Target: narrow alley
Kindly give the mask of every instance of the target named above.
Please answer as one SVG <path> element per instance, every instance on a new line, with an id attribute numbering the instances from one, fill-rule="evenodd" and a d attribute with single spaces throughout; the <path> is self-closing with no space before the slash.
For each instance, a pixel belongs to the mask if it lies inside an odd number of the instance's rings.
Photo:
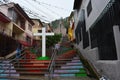
<path id="1" fill-rule="evenodd" d="M 120 0 L 0 0 L 0 80 L 120 80 L 120 68 L 119 70 L 120 64 Z"/>

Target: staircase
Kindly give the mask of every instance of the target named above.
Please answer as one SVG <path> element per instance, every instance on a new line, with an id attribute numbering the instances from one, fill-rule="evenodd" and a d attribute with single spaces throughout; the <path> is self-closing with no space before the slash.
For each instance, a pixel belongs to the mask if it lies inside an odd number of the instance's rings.
<path id="1" fill-rule="evenodd" d="M 62 65 L 60 67 L 54 70 L 54 75 L 52 76 L 56 77 L 60 76 L 61 77 L 72 77 L 83 76 L 87 76 L 87 75 L 83 66 L 78 57 L 74 57 L 71 59 L 62 59 L 57 61 L 60 62 L 55 64 L 58 65 Z M 62 61 L 63 63 L 63 61 L 67 63 L 65 64 L 61 64 Z M 57 67 L 57 66 L 56 65 L 56 67 Z"/>
<path id="2" fill-rule="evenodd" d="M 37 80 L 38 80 L 42 78 L 43 79 L 45 79 L 44 75 L 47 73 L 48 73 L 48 68 L 50 61 L 48 60 L 38 60 L 36 59 L 36 55 L 28 53 L 27 55 L 26 53 L 26 59 L 19 60 L 19 63 L 15 62 L 17 63 L 14 64 L 15 68 L 20 75 L 20 79 L 25 79 L 32 80 L 30 79 Z"/>
<path id="3" fill-rule="evenodd" d="M 19 77 L 20 75 L 19 74 L 14 67 L 13 64 L 9 63 L 11 62 L 7 60 L 1 60 L 0 65 L 0 80 L 9 80 L 5 78 L 15 77 Z M 10 74 L 9 75 L 9 73 L 10 73 Z"/>
<path id="4" fill-rule="evenodd" d="M 44 76 L 45 73 L 48 73 L 48 66 L 50 61 L 46 60 L 42 60 L 42 61 L 36 59 L 36 55 L 31 53 L 27 52 L 24 58 L 25 59 L 14 59 L 16 60 L 11 63 L 10 62 L 9 64 L 10 60 L 2 61 L 0 63 L 0 80 L 36 80 L 43 79 L 47 80 Z"/>
<path id="5" fill-rule="evenodd" d="M 68 53 L 63 54 L 56 59 L 56 63 L 55 67 L 56 69 L 54 71 L 54 76 L 53 74 L 54 77 L 58 76 L 63 77 L 72 77 L 83 76 L 87 76 L 87 75 L 83 66 L 79 58 L 79 56 L 78 58 L 75 50 L 71 50 L 67 52 Z M 57 66 L 60 65 L 59 67 Z"/>
<path id="6" fill-rule="evenodd" d="M 36 56 L 34 54 L 28 53 L 30 54 L 26 54 L 26 59 L 20 59 L 12 64 L 11 63 L 9 64 L 9 61 L 5 61 L 1 62 L 4 63 L 4 64 L 0 64 L 1 65 L 8 64 L 11 65 L 11 69 L 6 68 L 5 66 L 4 68 L 8 69 L 8 70 L 5 71 L 4 74 L 0 74 L 0 80 L 48 80 L 48 75 L 49 75 L 48 71 L 48 67 L 50 63 L 50 61 L 46 60 L 41 60 L 43 61 L 37 60 L 36 61 Z M 71 51 L 67 51 L 67 52 L 56 57 L 55 61 L 54 70 L 53 75 L 52 73 L 53 79 L 51 80 L 69 80 L 67 79 L 72 80 L 90 80 L 87 76 L 85 69 L 78 56 L 77 55 L 75 50 L 69 50 Z M 0 68 L 1 73 L 3 68 Z"/>

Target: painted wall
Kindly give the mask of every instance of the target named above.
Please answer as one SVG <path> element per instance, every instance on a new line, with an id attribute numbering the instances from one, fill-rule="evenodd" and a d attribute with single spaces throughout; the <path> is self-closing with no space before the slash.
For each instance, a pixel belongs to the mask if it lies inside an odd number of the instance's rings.
<path id="1" fill-rule="evenodd" d="M 38 33 L 38 30 L 42 30 L 42 26 L 38 20 L 32 20 L 34 23 L 32 30 L 32 33 Z M 36 36 L 34 36 L 34 39 L 39 40 L 40 40 L 40 37 Z"/>
<path id="2" fill-rule="evenodd" d="M 95 21 L 97 18 L 101 13 L 106 6 L 110 0 L 91 0 L 92 6 L 92 11 L 89 16 L 88 18 L 87 13 L 85 14 L 86 16 L 86 29 L 88 30 Z M 88 8 L 86 8 L 89 2 L 89 0 L 86 0 L 85 9 L 86 12 L 87 10 L 86 9 Z"/>
<path id="3" fill-rule="evenodd" d="M 10 36 L 12 36 L 12 23 L 4 23 L 0 22 L 0 32 L 2 32 L 7 35 Z M 4 29 L 4 33 L 3 31 Z"/>
<path id="4" fill-rule="evenodd" d="M 120 68 L 119 70 L 120 65 L 120 61 L 118 60 L 99 60 L 98 48 L 97 47 L 92 49 L 91 48 L 90 46 L 84 49 L 83 48 L 83 41 L 82 41 L 77 45 L 76 43 L 75 46 L 82 54 L 88 61 L 91 61 L 89 62 L 93 64 L 93 65 L 100 74 L 105 76 L 111 80 L 119 80 L 120 76 Z M 75 28 L 76 28 L 79 21 L 80 15 L 81 10 L 84 9 L 85 11 L 85 16 L 86 26 L 86 30 L 90 31 L 89 30 L 89 29 L 94 22 L 95 22 L 97 18 L 101 13 L 106 6 L 110 0 L 91 0 L 92 4 L 92 10 L 88 18 L 86 10 L 86 8 L 88 4 L 89 0 L 83 0 L 81 7 L 79 11 L 75 10 L 74 14 Z M 116 36 L 118 36 L 119 33 L 115 31 Z M 89 43 L 90 41 L 90 36 L 89 38 Z M 116 43 L 120 42 L 118 41 L 118 39 Z M 75 34 L 75 30 L 74 28 L 74 32 Z M 118 52 L 117 54 L 119 54 Z"/>

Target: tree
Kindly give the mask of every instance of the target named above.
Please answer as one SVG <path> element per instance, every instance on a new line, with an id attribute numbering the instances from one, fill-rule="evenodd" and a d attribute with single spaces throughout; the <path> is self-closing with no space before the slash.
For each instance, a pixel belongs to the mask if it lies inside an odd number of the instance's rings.
<path id="1" fill-rule="evenodd" d="M 52 46 L 57 43 L 61 40 L 62 34 L 56 34 L 53 36 L 47 36 L 46 39 L 46 46 L 47 48 Z"/>
<path id="2" fill-rule="evenodd" d="M 66 29 L 68 29 L 69 25 L 69 23 L 68 18 L 66 18 L 62 20 L 63 24 Z"/>

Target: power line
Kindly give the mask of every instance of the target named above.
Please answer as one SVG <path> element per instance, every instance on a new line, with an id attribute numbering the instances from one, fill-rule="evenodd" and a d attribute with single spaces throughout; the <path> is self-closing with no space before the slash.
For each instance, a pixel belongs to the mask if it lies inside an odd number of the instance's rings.
<path id="1" fill-rule="evenodd" d="M 26 2 L 30 4 L 37 10 L 39 10 L 44 14 L 48 16 L 53 18 L 53 16 L 45 12 L 39 8 L 33 5 L 27 0 L 25 0 Z"/>
<path id="2" fill-rule="evenodd" d="M 38 16 L 38 14 L 34 12 L 30 11 L 32 10 L 28 10 L 24 8 L 23 8 L 27 13 L 31 15 L 41 19 L 47 22 L 51 22 L 47 20 L 42 17 Z"/>
<path id="3" fill-rule="evenodd" d="M 48 9 L 50 8 L 44 7 L 45 8 L 50 11 L 53 12 L 51 13 L 57 15 L 55 16 L 60 16 L 60 15 L 52 10 Z M 30 3 L 28 0 L 24 0 L 29 3 Z M 39 5 L 41 6 L 40 3 Z M 35 5 L 34 7 L 36 7 Z M 37 4 L 38 4 L 38 3 L 37 2 Z M 48 13 L 47 14 L 48 16 Z"/>
<path id="4" fill-rule="evenodd" d="M 43 2 L 40 2 L 36 0 L 31 0 L 36 2 L 38 2 L 36 3 L 47 5 L 47 6 L 52 7 L 59 9 L 66 11 L 69 11 L 67 9 L 63 8 L 53 5 Z"/>
<path id="5" fill-rule="evenodd" d="M 59 14 L 50 9 L 46 7 L 45 8 L 50 11 L 54 14 L 61 17 Z"/>
<path id="6" fill-rule="evenodd" d="M 54 14 L 61 17 L 59 14 L 50 9 L 46 7 L 43 7 L 50 11 Z M 41 2 L 40 4 L 38 1 L 35 1 L 35 2 L 41 6 Z M 33 0 L 33 1 L 34 1 L 35 0 Z M 42 5 L 43 5 L 44 4 L 42 4 Z"/>
<path id="7" fill-rule="evenodd" d="M 36 14 L 37 14 L 37 17 L 40 13 L 35 13 L 35 12 L 33 13 L 34 12 L 29 9 L 27 7 L 24 7 L 24 9 L 27 9 L 26 11 L 29 12 L 29 15 L 32 12 L 32 14 L 35 14 L 34 16 L 36 16 Z M 31 4 L 31 3 L 27 2 L 27 4 L 24 2 L 24 5 L 28 5 L 28 3 Z M 48 17 L 44 16 L 44 15 L 42 15 L 42 17 L 46 17 L 48 19 Z M 47 14 L 46 13 L 42 11 L 43 12 L 43 14 Z M 38 9 L 35 9 L 39 11 Z M 23 3 L 23 1 L 21 0 L 22 2 Z M 49 16 L 49 18 L 51 17 Z M 22 4 L 23 5 L 23 4 Z M 28 11 L 27 10 L 28 10 Z M 42 19 L 43 19 L 43 18 Z M 51 19 L 50 19 L 51 20 Z"/>

